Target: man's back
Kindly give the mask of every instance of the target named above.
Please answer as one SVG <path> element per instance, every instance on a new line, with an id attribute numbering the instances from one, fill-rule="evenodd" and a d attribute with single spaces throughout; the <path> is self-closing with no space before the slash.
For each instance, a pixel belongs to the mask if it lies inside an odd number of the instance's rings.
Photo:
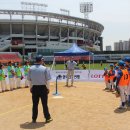
<path id="1" fill-rule="evenodd" d="M 50 74 L 48 72 L 47 68 L 43 66 L 38 64 L 39 65 L 34 65 L 30 68 L 28 76 L 31 80 L 32 85 L 46 85 L 48 80 L 52 79 L 51 78 Z"/>

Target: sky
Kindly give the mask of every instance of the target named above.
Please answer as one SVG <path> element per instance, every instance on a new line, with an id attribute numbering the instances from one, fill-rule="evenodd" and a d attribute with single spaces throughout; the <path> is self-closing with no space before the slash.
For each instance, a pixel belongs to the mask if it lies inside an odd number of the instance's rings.
<path id="1" fill-rule="evenodd" d="M 62 9 L 66 9 L 70 11 L 70 15 L 83 18 L 84 16 L 84 15 L 80 13 L 80 6 L 79 6 L 81 2 L 93 2 L 93 11 L 90 15 L 89 13 L 89 19 L 100 23 L 104 26 L 104 30 L 102 34 L 104 45 L 104 50 L 106 45 L 111 45 L 113 49 L 114 42 L 118 42 L 119 40 L 128 41 L 130 38 L 130 0 L 88 0 L 0 0 L 0 9 L 21 9 L 21 1 L 27 2 L 31 2 L 44 3 L 48 5 L 47 10 L 49 12 L 61 13 L 60 11 L 61 7 Z"/>

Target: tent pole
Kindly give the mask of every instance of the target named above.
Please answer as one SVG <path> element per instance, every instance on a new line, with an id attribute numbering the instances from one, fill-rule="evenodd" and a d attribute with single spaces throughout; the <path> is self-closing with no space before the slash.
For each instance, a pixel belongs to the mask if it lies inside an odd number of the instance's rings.
<path id="1" fill-rule="evenodd" d="M 53 66 L 55 71 L 55 64 L 54 66 L 55 62 L 55 58 L 54 56 L 52 67 L 51 65 L 51 70 L 53 70 Z"/>
<path id="2" fill-rule="evenodd" d="M 90 75 L 90 53 L 89 56 L 89 66 L 88 75 L 88 79 Z"/>
<path id="3" fill-rule="evenodd" d="M 93 71 L 94 69 L 94 53 L 93 55 Z"/>
<path id="4" fill-rule="evenodd" d="M 89 56 L 89 72 L 90 70 L 90 54 Z"/>
<path id="5" fill-rule="evenodd" d="M 53 62 L 54 70 L 56 69 L 56 68 L 55 64 L 56 66 L 55 57 L 54 59 L 54 64 Z"/>
<path id="6" fill-rule="evenodd" d="M 65 56 L 64 58 L 64 71 L 65 69 Z"/>

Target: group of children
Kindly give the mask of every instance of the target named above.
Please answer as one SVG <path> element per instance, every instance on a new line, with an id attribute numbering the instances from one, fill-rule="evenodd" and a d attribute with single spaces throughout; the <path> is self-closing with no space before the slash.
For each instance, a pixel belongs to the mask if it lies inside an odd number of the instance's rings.
<path id="1" fill-rule="evenodd" d="M 106 86 L 105 90 L 112 91 L 112 92 L 116 92 L 116 96 L 121 98 L 121 104 L 119 107 L 119 109 L 123 109 L 127 107 L 126 106 L 130 107 L 130 57 L 126 57 L 124 60 L 120 60 L 117 64 L 110 64 L 110 70 L 109 70 L 106 68 L 104 68 L 104 74 L 103 74 L 105 81 Z M 30 68 L 29 62 L 27 61 L 26 60 L 25 65 L 24 64 L 23 68 L 19 62 L 15 67 L 12 63 L 13 62 L 8 62 L 8 65 L 6 69 L 3 64 L 0 64 L 0 80 L 1 92 L 8 91 L 8 88 L 6 82 L 7 81 L 6 79 L 8 76 L 9 82 L 9 87 L 11 91 L 17 88 L 21 88 L 21 81 L 24 77 L 25 79 L 25 87 L 29 87 L 30 86 L 30 82 L 27 79 L 28 72 Z"/>
<path id="2" fill-rule="evenodd" d="M 11 61 L 9 62 L 8 63 L 7 69 L 6 66 L 5 68 L 3 64 L 0 64 L 0 84 L 1 88 L 0 92 L 2 92 L 6 91 L 11 90 L 11 91 L 17 88 L 21 88 L 21 81 L 24 77 L 25 79 L 25 87 L 29 87 L 30 85 L 29 81 L 27 79 L 28 72 L 30 67 L 29 62 L 30 61 L 26 61 L 24 66 L 22 67 L 20 63 L 16 63 L 18 64 L 14 66 Z M 6 79 L 8 76 L 9 88 L 8 90 Z"/>
<path id="3" fill-rule="evenodd" d="M 104 77 L 106 86 L 105 90 L 106 90 L 110 91 L 115 92 L 116 96 L 119 97 L 120 97 L 121 101 L 121 106 L 120 104 L 119 109 L 124 109 L 128 107 L 130 107 L 130 57 L 125 57 L 125 59 L 124 60 L 120 60 L 117 64 L 113 65 L 115 64 L 110 64 L 110 70 L 109 70 L 106 68 L 104 68 Z"/>

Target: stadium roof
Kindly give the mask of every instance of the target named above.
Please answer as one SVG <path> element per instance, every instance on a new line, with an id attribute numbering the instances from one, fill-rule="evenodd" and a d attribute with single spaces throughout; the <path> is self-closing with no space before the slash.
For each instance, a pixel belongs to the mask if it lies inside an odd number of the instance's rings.
<path id="1" fill-rule="evenodd" d="M 82 23 L 88 26 L 86 27 L 90 29 L 96 28 L 94 29 L 98 29 L 98 31 L 102 32 L 104 30 L 104 26 L 97 22 L 90 20 L 77 17 L 69 16 L 61 14 L 54 13 L 48 12 L 33 11 L 21 10 L 0 10 L 0 14 L 4 14 L 15 15 L 26 15 L 39 16 L 45 18 L 45 17 L 50 18 L 62 19 L 64 20 L 71 21 L 79 23 Z"/>

